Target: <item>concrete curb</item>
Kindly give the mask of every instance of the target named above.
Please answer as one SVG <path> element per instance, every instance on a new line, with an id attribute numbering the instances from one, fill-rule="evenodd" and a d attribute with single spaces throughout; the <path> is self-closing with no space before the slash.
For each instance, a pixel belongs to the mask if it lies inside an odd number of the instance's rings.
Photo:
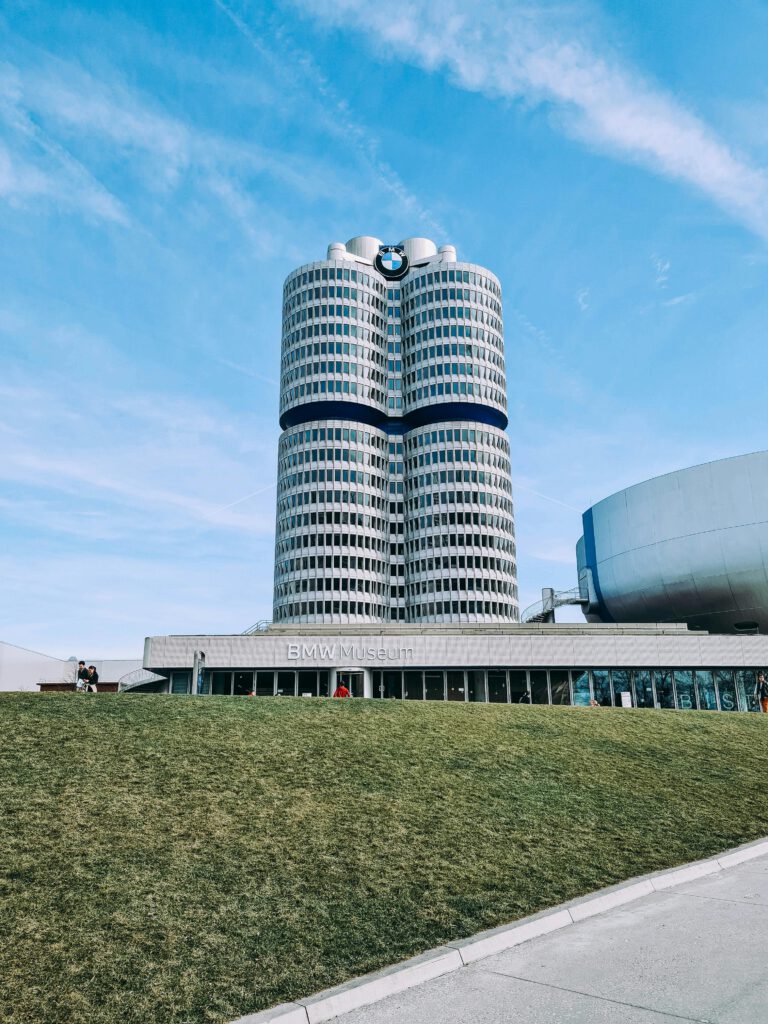
<path id="1" fill-rule="evenodd" d="M 318 1024 L 459 969 L 468 964 L 656 892 L 665 890 L 768 854 L 768 837 L 724 852 L 717 857 L 636 878 L 520 920 L 443 946 L 407 960 L 308 997 L 239 1018 L 229 1024 Z"/>

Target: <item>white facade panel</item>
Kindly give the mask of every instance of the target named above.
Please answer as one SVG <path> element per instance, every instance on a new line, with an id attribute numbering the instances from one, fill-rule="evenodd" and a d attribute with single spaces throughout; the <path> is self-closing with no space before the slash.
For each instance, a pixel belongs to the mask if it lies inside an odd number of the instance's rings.
<path id="1" fill-rule="evenodd" d="M 57 682 L 67 680 L 69 675 L 73 674 L 73 663 L 25 649 L 5 642 L 0 642 L 0 691 L 37 691 L 37 684 L 44 681 Z"/>
<path id="2" fill-rule="evenodd" d="M 575 636 L 572 642 L 572 654 L 573 660 L 570 664 L 577 666 L 608 667 L 622 663 L 618 660 L 617 643 L 616 638 L 610 637 L 590 637 L 590 638 Z"/>
<path id="3" fill-rule="evenodd" d="M 428 668 L 451 667 L 591 668 L 756 667 L 768 664 L 768 637 L 748 637 L 708 635 L 648 635 L 619 632 L 608 636 L 579 635 L 563 627 L 562 635 L 558 635 L 559 626 L 544 634 L 526 632 L 524 626 L 501 633 L 465 633 L 457 632 L 419 633 L 402 631 L 369 633 L 345 632 L 342 626 L 338 632 L 308 633 L 266 632 L 251 636 L 150 637 L 144 668 L 158 670 L 191 667 L 194 650 L 205 650 L 207 668 L 336 668 L 358 665 L 363 668 L 410 667 Z"/>
<path id="4" fill-rule="evenodd" d="M 656 644 L 658 664 L 675 668 L 701 664 L 702 653 L 700 636 L 695 636 L 675 638 L 661 636 L 657 639 Z M 734 666 L 742 663 L 737 659 L 741 653 L 738 644 L 732 646 L 727 650 L 717 651 L 711 646 L 707 645 L 706 652 L 707 657 L 716 657 L 721 656 L 727 659 L 734 658 L 738 660 L 727 662 Z"/>
<path id="5" fill-rule="evenodd" d="M 766 649 L 765 638 L 761 636 L 744 636 L 739 638 L 742 660 L 736 664 L 747 666 L 768 667 L 768 650 Z"/>

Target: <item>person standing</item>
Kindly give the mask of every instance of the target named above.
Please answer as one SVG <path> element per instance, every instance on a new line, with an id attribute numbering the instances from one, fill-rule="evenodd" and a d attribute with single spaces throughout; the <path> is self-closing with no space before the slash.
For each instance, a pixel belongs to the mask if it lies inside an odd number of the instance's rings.
<path id="1" fill-rule="evenodd" d="M 333 695 L 334 698 L 348 698 L 352 696 L 349 690 L 346 686 L 343 681 L 341 681 L 334 692 Z"/>
<path id="2" fill-rule="evenodd" d="M 98 673 L 94 665 L 88 667 L 87 685 L 90 692 L 97 693 L 97 686 L 99 679 Z"/>
<path id="3" fill-rule="evenodd" d="M 88 682 L 89 674 L 84 661 L 79 661 L 77 671 L 75 686 L 76 690 L 81 691 L 86 691 Z"/>
<path id="4" fill-rule="evenodd" d="M 765 673 L 758 673 L 754 695 L 759 704 L 761 713 L 768 713 L 768 681 L 766 681 Z"/>

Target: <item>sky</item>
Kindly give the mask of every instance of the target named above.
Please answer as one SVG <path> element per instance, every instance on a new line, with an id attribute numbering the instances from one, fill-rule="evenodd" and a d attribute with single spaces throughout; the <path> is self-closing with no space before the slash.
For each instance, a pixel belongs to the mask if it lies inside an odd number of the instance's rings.
<path id="1" fill-rule="evenodd" d="M 366 233 L 393 243 L 416 234 L 455 245 L 461 258 L 490 267 L 502 281 L 521 608 L 537 600 L 544 585 L 566 590 L 576 584 L 575 551 L 584 509 L 621 487 L 692 464 L 766 448 L 768 356 L 768 5 L 757 0 L 581 3 L 333 0 L 55 3 L 8 0 L 0 7 L 0 639 L 61 657 L 141 657 L 146 634 L 242 631 L 271 614 L 282 281 L 296 265 L 325 257 L 327 243 Z"/>

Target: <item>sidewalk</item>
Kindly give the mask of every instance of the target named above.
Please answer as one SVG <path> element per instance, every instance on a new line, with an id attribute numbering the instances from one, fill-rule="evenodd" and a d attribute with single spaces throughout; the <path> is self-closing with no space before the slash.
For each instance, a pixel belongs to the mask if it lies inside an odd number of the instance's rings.
<path id="1" fill-rule="evenodd" d="M 339 1024 L 669 1024 L 690 1021 L 712 1024 L 763 1024 L 768 1021 L 768 857 L 763 857 L 651 896 L 529 942 L 408 991 L 344 1015 Z"/>

